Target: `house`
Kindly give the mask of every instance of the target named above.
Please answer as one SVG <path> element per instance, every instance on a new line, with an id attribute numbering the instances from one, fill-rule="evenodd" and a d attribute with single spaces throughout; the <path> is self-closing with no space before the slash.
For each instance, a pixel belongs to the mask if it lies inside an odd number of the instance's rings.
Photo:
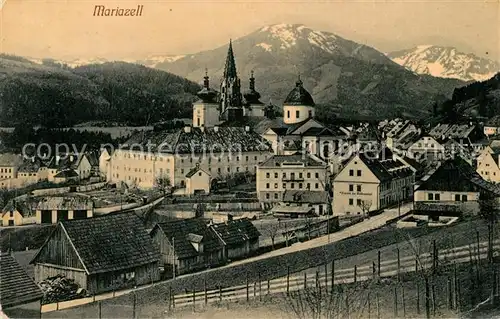
<path id="1" fill-rule="evenodd" d="M 24 180 L 26 184 L 32 184 L 48 178 L 47 172 L 47 168 L 44 162 L 38 157 L 34 157 L 26 159 L 23 159 L 23 161 L 19 167 L 17 173 L 17 178 Z"/>
<path id="2" fill-rule="evenodd" d="M 59 184 L 61 183 L 76 182 L 79 180 L 79 176 L 77 172 L 74 170 L 70 168 L 59 171 L 53 177 L 53 182 Z"/>
<path id="3" fill-rule="evenodd" d="M 59 222 L 57 226 L 30 262 L 35 266 L 35 281 L 39 282 L 49 277 L 63 275 L 70 279 L 74 279 L 77 284 L 91 294 L 96 294 L 131 287 L 149 284 L 159 280 L 159 264 L 160 256 L 152 241 L 138 216 L 132 213 L 117 213 L 97 217 L 86 220 L 64 220 Z"/>
<path id="4" fill-rule="evenodd" d="M 214 224 L 210 225 L 211 230 L 214 232 L 222 243 L 224 248 L 223 253 L 223 259 L 231 260 L 248 257 L 259 249 L 259 238 L 261 234 L 248 218 L 242 218 L 240 219 L 229 220 L 223 223 Z"/>
<path id="5" fill-rule="evenodd" d="M 384 158 L 367 154 L 362 153 L 353 155 L 335 178 L 333 182 L 333 214 L 338 216 L 359 215 L 365 215 L 371 211 L 375 211 L 406 200 L 410 198 L 413 192 L 413 184 L 415 180 L 415 175 L 413 170 L 406 164 L 396 158 Z"/>
<path id="6" fill-rule="evenodd" d="M 328 191 L 317 192 L 309 191 L 287 190 L 284 194 L 282 204 L 275 206 L 271 210 L 275 216 L 277 215 L 291 217 L 319 216 L 326 215 L 331 213 L 331 200 Z"/>
<path id="7" fill-rule="evenodd" d="M 61 220 L 84 219 L 93 217 L 94 213 L 94 203 L 90 198 L 79 196 L 52 196 L 42 198 L 37 204 L 35 209 L 36 211 L 36 224 L 43 224 L 50 223 L 54 224 Z"/>
<path id="8" fill-rule="evenodd" d="M 476 172 L 484 179 L 491 182 L 496 183 L 500 183 L 500 148 L 497 144 L 492 144 L 484 149 L 477 158 L 477 165 Z"/>
<path id="9" fill-rule="evenodd" d="M 478 125 L 471 123 L 466 124 L 439 124 L 434 127 L 430 130 L 429 135 L 444 142 L 450 139 L 453 139 L 462 144 L 468 146 L 479 140 L 481 140 L 485 137 L 483 130 L 479 129 Z"/>
<path id="10" fill-rule="evenodd" d="M 40 288 L 18 263 L 12 255 L 2 252 L 0 255 L 0 310 L 9 318 L 41 318 L 41 301 L 43 296 L 43 292 Z"/>
<path id="11" fill-rule="evenodd" d="M 488 199 L 500 197 L 500 187 L 492 183 L 485 181 L 462 157 L 458 156 L 444 162 L 434 171 L 424 178 L 414 193 L 414 208 L 419 211 L 442 212 L 453 213 L 460 215 L 463 213 L 477 213 L 479 206 L 478 201 L 482 199 Z"/>
<path id="12" fill-rule="evenodd" d="M 209 194 L 210 192 L 211 175 L 204 170 L 200 168 L 198 163 L 195 167 L 186 174 L 186 189 L 185 193 L 190 195 L 202 193 Z"/>
<path id="13" fill-rule="evenodd" d="M 445 151 L 444 142 L 428 134 L 424 134 L 417 140 L 407 149 L 407 153 L 409 157 L 423 161 L 437 161 L 441 160 L 445 158 Z"/>
<path id="14" fill-rule="evenodd" d="M 70 153 L 62 155 L 57 155 L 53 157 L 49 160 L 48 169 L 48 181 L 54 181 L 55 179 L 59 179 L 59 183 L 65 179 L 67 180 L 72 179 L 77 179 L 81 180 L 86 179 L 91 176 L 90 175 L 92 168 L 90 161 L 85 153 Z M 55 176 L 62 172 L 66 172 L 61 175 Z M 75 178 L 74 172 L 78 173 Z"/>
<path id="15" fill-rule="evenodd" d="M 286 190 L 307 190 L 315 192 L 320 192 L 324 191 L 328 182 L 328 166 L 325 162 L 313 155 L 299 153 L 294 155 L 275 155 L 270 158 L 258 166 L 256 177 L 256 185 L 257 195 L 260 202 L 277 203 L 283 201 L 283 196 Z"/>
<path id="16" fill-rule="evenodd" d="M 195 218 L 170 221 L 159 223 L 154 226 L 150 234 L 151 238 L 158 248 L 161 256 L 160 264 L 164 266 L 167 272 L 172 270 L 174 263 L 176 274 L 183 274 L 213 266 L 223 264 L 225 260 L 223 254 L 223 245 L 209 228 L 207 224 L 203 219 Z"/>
<path id="17" fill-rule="evenodd" d="M 498 135 L 500 132 L 500 115 L 496 115 L 488 120 L 484 125 L 484 129 L 483 127 L 484 133 L 487 137 L 488 136 Z"/>
<path id="18" fill-rule="evenodd" d="M 7 204 L 3 209 L 1 214 L 2 220 L 2 226 L 17 226 L 29 224 L 34 224 L 37 222 L 35 210 L 32 206 L 32 201 L 10 200 Z"/>
<path id="19" fill-rule="evenodd" d="M 17 177 L 17 171 L 19 166 L 22 162 L 22 156 L 17 154 L 9 153 L 4 153 L 0 154 L 0 180 L 8 179 L 12 179 Z"/>

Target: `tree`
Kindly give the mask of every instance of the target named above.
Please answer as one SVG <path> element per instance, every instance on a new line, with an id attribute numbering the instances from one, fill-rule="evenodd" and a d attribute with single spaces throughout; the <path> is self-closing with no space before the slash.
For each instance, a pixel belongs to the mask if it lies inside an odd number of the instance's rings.
<path id="1" fill-rule="evenodd" d="M 273 222 L 271 223 L 270 223 L 269 227 L 265 229 L 265 233 L 271 238 L 272 244 L 272 250 L 274 250 L 275 241 L 275 237 L 276 237 L 279 231 L 279 224 Z"/>
<path id="2" fill-rule="evenodd" d="M 487 224 L 488 228 L 488 260 L 491 264 L 493 261 L 493 248 L 494 226 L 498 220 L 499 216 L 499 204 L 496 199 L 490 199 L 483 199 L 479 200 L 479 215 L 484 219 Z"/>
<path id="3" fill-rule="evenodd" d="M 162 191 L 164 196 L 165 196 L 166 190 L 171 187 L 171 181 L 169 177 L 164 175 L 163 175 L 156 178 L 156 186 Z"/>
<path id="4" fill-rule="evenodd" d="M 358 205 L 361 209 L 363 213 L 364 216 L 367 216 L 369 212 L 372 205 L 372 201 L 370 200 L 361 200 L 359 204 Z"/>

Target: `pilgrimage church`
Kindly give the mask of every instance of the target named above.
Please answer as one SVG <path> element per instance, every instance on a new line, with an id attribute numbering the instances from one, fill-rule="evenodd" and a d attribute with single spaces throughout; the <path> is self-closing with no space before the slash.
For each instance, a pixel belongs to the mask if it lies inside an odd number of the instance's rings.
<path id="1" fill-rule="evenodd" d="M 151 188 L 158 184 L 159 179 L 168 179 L 173 186 L 186 187 L 186 176 L 209 176 L 210 180 L 217 179 L 222 180 L 240 173 L 256 174 L 258 165 L 274 155 L 290 155 L 300 151 L 308 152 L 326 161 L 329 155 L 346 136 L 342 131 L 329 129 L 315 119 L 315 104 L 311 94 L 304 88 L 300 76 L 283 103 L 283 118 L 268 119 L 268 106 L 259 100 L 260 96 L 255 87 L 255 77 L 251 73 L 249 90 L 242 94 L 241 82 L 238 76 L 232 45 L 230 41 L 219 92 L 211 88 L 208 75 L 205 74 L 203 88 L 197 94 L 199 100 L 193 104 L 193 125 L 175 130 L 140 132 L 131 137 L 124 147 L 117 150 L 106 158 L 102 169 L 106 171 L 108 181 L 121 182 L 143 188 Z M 247 124 L 251 118 L 261 120 L 253 129 Z"/>

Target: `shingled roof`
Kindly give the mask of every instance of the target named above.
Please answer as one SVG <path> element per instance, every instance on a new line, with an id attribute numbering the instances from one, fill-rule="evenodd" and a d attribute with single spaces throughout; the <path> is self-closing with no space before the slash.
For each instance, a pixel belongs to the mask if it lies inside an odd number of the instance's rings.
<path id="1" fill-rule="evenodd" d="M 203 219 L 196 218 L 175 220 L 159 223 L 155 225 L 151 233 L 152 236 L 155 232 L 161 230 L 170 241 L 174 237 L 174 248 L 176 256 L 181 259 L 193 257 L 199 254 L 191 243 L 191 241 L 198 243 L 202 241 L 205 252 L 210 252 L 222 249 L 222 245 Z"/>
<path id="2" fill-rule="evenodd" d="M 159 251 L 155 248 L 149 235 L 144 227 L 141 219 L 136 215 L 132 213 L 116 213 L 87 219 L 63 221 L 59 222 L 57 228 L 62 228 L 70 241 L 76 252 L 88 275 L 126 269 L 160 261 Z M 32 259 L 31 263 L 35 263 L 40 253 L 44 248 L 47 243 L 47 241 Z M 54 233 L 47 239 L 51 240 Z"/>
<path id="3" fill-rule="evenodd" d="M 2 253 L 0 255 L 0 302 L 1 308 L 4 308 L 30 302 L 41 299 L 43 296 L 43 292 L 39 287 L 28 275 L 24 270 L 10 254 Z"/>
<path id="4" fill-rule="evenodd" d="M 259 167 L 269 168 L 272 167 L 279 167 L 283 164 L 303 164 L 308 167 L 319 167 L 317 168 L 325 167 L 326 163 L 322 162 L 322 161 L 311 156 L 306 154 L 299 153 L 292 155 L 275 155 L 271 157 L 267 160 L 260 164 Z"/>
<path id="5" fill-rule="evenodd" d="M 419 186 L 417 190 L 449 191 L 460 192 L 479 192 L 485 194 L 496 196 L 500 196 L 500 187 L 486 181 L 463 159 L 459 156 L 457 156 L 444 162 Z"/>
<path id="6" fill-rule="evenodd" d="M 242 243 L 248 240 L 258 239 L 261 234 L 248 218 L 240 218 L 242 219 L 231 220 L 224 223 L 214 224 L 210 226 L 212 229 L 226 245 L 237 245 Z"/>

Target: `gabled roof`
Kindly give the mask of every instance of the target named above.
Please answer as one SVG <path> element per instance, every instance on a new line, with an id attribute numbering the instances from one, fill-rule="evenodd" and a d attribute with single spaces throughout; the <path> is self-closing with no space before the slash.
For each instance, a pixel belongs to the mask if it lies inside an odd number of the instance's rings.
<path id="1" fill-rule="evenodd" d="M 25 271 L 10 254 L 0 253 L 0 302 L 1 308 L 5 308 L 9 306 L 14 306 L 19 304 L 28 303 L 36 300 L 40 300 L 43 296 L 43 293 L 39 286 L 31 279 Z"/>
<path id="2" fill-rule="evenodd" d="M 33 206 L 37 206 L 31 201 L 25 200 L 27 201 L 21 200 L 16 201 L 14 200 L 10 200 L 3 209 L 2 212 L 2 216 L 6 213 L 12 212 L 17 210 L 21 215 L 21 216 L 25 217 L 32 216 L 36 211 Z"/>
<path id="3" fill-rule="evenodd" d="M 246 218 L 239 219 L 228 221 L 224 223 L 214 224 L 210 226 L 211 228 L 219 237 L 226 245 L 237 245 L 249 240 L 259 239 L 260 233 L 250 220 Z"/>
<path id="4" fill-rule="evenodd" d="M 36 206 L 36 210 L 89 210 L 93 208 L 93 201 L 89 198 L 81 196 L 47 196 L 39 200 Z"/>
<path id="5" fill-rule="evenodd" d="M 500 196 L 500 187 L 486 181 L 463 159 L 459 156 L 456 156 L 444 162 L 419 186 L 417 190 L 453 191 L 458 192 L 485 192 L 491 195 Z"/>
<path id="6" fill-rule="evenodd" d="M 71 169 L 63 169 L 63 170 L 56 174 L 54 177 L 59 178 L 68 178 L 77 177 L 79 176 L 77 172 L 75 170 Z"/>
<path id="7" fill-rule="evenodd" d="M 159 252 L 153 244 L 152 241 L 143 225 L 142 220 L 136 215 L 132 213 L 113 213 L 88 219 L 60 221 L 56 229 L 60 228 L 71 243 L 75 251 L 88 274 L 95 274 L 132 268 L 156 262 L 160 259 Z M 39 251 L 32 259 L 31 263 L 36 263 L 37 259 L 41 252 L 50 240 L 52 240 L 53 232 Z"/>
<path id="8" fill-rule="evenodd" d="M 196 167 L 195 167 L 188 172 L 185 177 L 190 178 L 196 174 L 197 172 L 201 171 L 210 176 L 212 175 L 210 174 L 204 170 L 202 169 L 198 166 Z"/>
<path id="9" fill-rule="evenodd" d="M 176 256 L 181 259 L 193 257 L 199 254 L 189 240 L 193 240 L 197 243 L 199 239 L 198 235 L 202 237 L 203 248 L 205 252 L 210 252 L 222 249 L 222 245 L 213 232 L 211 232 L 207 224 L 203 219 L 195 218 L 188 219 L 174 220 L 156 224 L 151 232 L 152 235 L 155 231 L 161 230 L 172 245 L 172 238 L 174 238 L 173 243 Z"/>

